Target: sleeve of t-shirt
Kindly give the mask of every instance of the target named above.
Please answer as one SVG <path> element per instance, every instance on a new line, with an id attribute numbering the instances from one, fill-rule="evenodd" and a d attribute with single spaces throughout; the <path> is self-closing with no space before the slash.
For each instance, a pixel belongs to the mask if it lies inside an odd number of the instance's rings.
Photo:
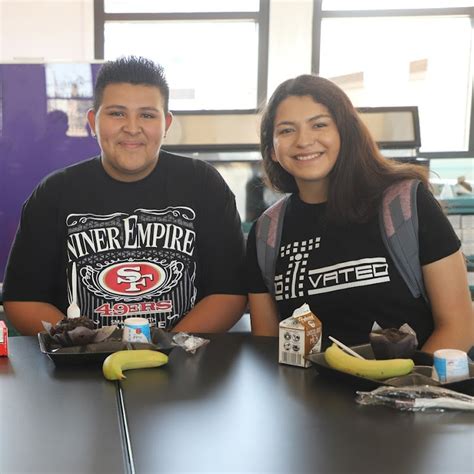
<path id="1" fill-rule="evenodd" d="M 23 206 L 20 222 L 10 253 L 7 265 L 3 290 L 3 300 L 8 301 L 39 301 L 52 303 L 54 299 L 55 287 L 58 276 L 58 250 L 60 246 L 58 241 L 57 210 L 58 197 L 44 180 L 33 192 Z"/>
<path id="2" fill-rule="evenodd" d="M 198 237 L 199 247 L 200 277 L 199 287 L 203 296 L 214 294 L 246 294 L 244 282 L 244 269 L 245 247 L 240 218 L 236 205 L 234 195 L 218 171 L 210 164 L 205 171 L 205 178 L 203 182 L 201 208 L 202 217 Z"/>
<path id="3" fill-rule="evenodd" d="M 246 275 L 247 289 L 248 293 L 268 293 L 269 291 L 264 281 L 260 268 L 258 264 L 256 248 L 256 221 L 252 226 L 248 236 L 247 243 L 246 266 Z"/>
<path id="4" fill-rule="evenodd" d="M 437 261 L 454 253 L 460 248 L 461 243 L 445 213 L 436 199 L 430 191 L 424 186 L 420 185 L 417 192 L 417 202 L 419 229 L 419 252 L 421 265 L 425 265 Z"/>

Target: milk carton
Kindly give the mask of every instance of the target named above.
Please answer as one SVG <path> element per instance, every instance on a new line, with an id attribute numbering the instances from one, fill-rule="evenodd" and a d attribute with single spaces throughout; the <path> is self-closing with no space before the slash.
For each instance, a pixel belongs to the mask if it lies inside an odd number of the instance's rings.
<path id="1" fill-rule="evenodd" d="M 0 319 L 0 356 L 8 356 L 8 330 L 4 321 Z"/>
<path id="2" fill-rule="evenodd" d="M 309 354 L 321 351 L 322 327 L 322 323 L 311 311 L 309 305 L 305 304 L 294 311 L 292 316 L 280 322 L 279 327 L 279 363 L 281 363 L 303 367 L 309 367 L 312 363 L 304 358 Z"/>

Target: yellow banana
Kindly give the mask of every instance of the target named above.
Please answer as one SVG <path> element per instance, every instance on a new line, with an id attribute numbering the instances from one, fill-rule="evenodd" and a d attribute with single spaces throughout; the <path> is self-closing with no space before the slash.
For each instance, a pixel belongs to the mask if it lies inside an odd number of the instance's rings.
<path id="1" fill-rule="evenodd" d="M 151 350 L 125 350 L 112 353 L 106 358 L 103 364 L 103 375 L 109 380 L 119 380 L 127 378 L 123 374 L 124 370 L 140 368 L 158 367 L 167 363 L 168 361 L 168 356 L 160 352 Z"/>
<path id="2" fill-rule="evenodd" d="M 361 377 L 381 380 L 393 377 L 405 375 L 411 372 L 415 364 L 412 359 L 366 360 L 359 359 L 345 352 L 333 343 L 324 353 L 325 359 L 328 365 L 333 368 L 340 371 Z"/>

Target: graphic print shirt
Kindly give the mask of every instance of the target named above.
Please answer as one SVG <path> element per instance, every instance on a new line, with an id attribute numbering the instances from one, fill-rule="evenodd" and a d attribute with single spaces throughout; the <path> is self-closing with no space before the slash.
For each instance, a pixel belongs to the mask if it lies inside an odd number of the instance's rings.
<path id="1" fill-rule="evenodd" d="M 307 204 L 293 194 L 286 210 L 279 256 L 277 260 L 275 278 L 275 293 L 280 319 L 288 318 L 296 308 L 307 302 L 323 323 L 323 335 L 327 344 L 327 336 L 331 335 L 350 345 L 365 343 L 375 321 L 383 328 L 398 327 L 407 322 L 416 332 L 421 346 L 433 330 L 432 313 L 422 297 L 415 299 L 397 270 L 382 240 L 377 216 L 365 224 L 338 226 L 327 223 L 325 216 L 326 204 Z M 459 249 L 460 243 L 449 222 L 431 194 L 420 185 L 417 196 L 419 227 L 420 259 L 422 266 L 443 258 Z M 268 292 L 257 263 L 255 244 L 255 224 L 249 233 L 247 256 L 247 272 L 248 292 L 253 293 Z"/>
<path id="2" fill-rule="evenodd" d="M 106 174 L 98 158 L 70 167 L 47 178 L 35 191 L 24 207 L 21 225 L 9 262 L 5 287 L 5 300 L 48 301 L 64 312 L 73 296 L 73 281 L 77 280 L 77 301 L 83 314 L 93 318 L 99 326 L 122 323 L 127 316 L 146 316 L 152 324 L 162 328 L 172 328 L 200 299 L 210 294 L 243 294 L 241 276 L 243 244 L 239 218 L 232 193 L 216 170 L 204 162 L 162 152 L 155 170 L 140 182 L 127 183 L 116 181 Z M 22 267 L 29 270 L 20 276 Z"/>

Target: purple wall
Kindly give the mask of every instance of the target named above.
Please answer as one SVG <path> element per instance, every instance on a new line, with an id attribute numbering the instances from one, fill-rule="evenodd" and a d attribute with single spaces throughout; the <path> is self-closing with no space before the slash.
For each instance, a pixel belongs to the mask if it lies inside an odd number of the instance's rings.
<path id="1" fill-rule="evenodd" d="M 97 143 L 90 135 L 85 123 L 85 111 L 90 107 L 92 98 L 92 85 L 100 64 L 69 64 L 57 65 L 35 64 L 0 64 L 0 282 L 3 281 L 6 262 L 19 220 L 22 205 L 39 181 L 54 170 L 88 158 L 100 152 Z"/>

